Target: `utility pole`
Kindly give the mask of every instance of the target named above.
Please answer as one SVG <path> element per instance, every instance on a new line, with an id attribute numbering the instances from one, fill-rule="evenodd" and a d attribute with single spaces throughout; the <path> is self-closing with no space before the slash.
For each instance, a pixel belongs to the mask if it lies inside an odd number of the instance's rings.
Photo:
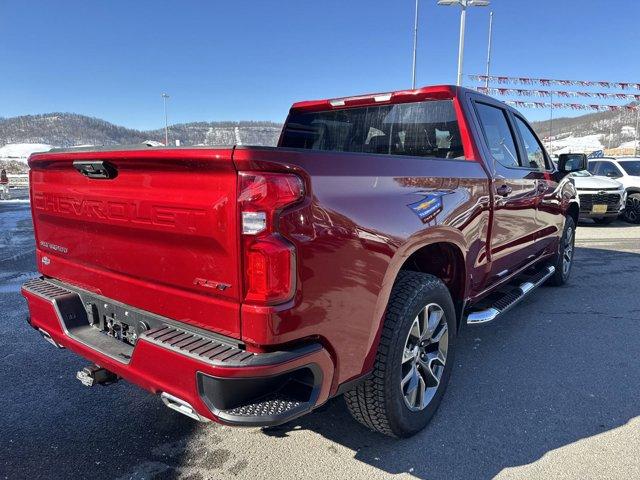
<path id="1" fill-rule="evenodd" d="M 412 71 L 412 89 L 416 89 L 416 66 L 417 46 L 418 24 L 419 0 L 416 0 L 415 5 L 414 29 L 413 34 L 413 48 Z"/>
<path id="2" fill-rule="evenodd" d="M 487 60 L 486 71 L 485 90 L 486 88 L 488 93 L 489 82 L 490 70 L 491 56 L 492 44 L 492 32 L 493 16 L 493 12 L 490 12 L 489 21 L 489 34 L 488 41 Z"/>
<path id="3" fill-rule="evenodd" d="M 167 106 L 167 99 L 171 97 L 166 93 L 162 93 L 163 102 L 164 106 L 164 111 L 165 131 L 165 146 L 168 146 L 168 127 Z"/>

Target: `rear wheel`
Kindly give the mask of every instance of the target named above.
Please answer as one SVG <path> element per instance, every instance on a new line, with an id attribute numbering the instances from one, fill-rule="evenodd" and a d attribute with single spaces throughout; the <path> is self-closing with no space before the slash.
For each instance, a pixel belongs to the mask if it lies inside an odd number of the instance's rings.
<path id="1" fill-rule="evenodd" d="M 548 280 L 548 284 L 555 286 L 560 286 L 566 283 L 569 277 L 573 263 L 575 240 L 575 223 L 572 217 L 568 216 L 565 221 L 565 225 L 562 237 L 559 243 L 559 250 L 554 263 L 555 271 L 554 275 Z"/>
<path id="2" fill-rule="evenodd" d="M 636 193 L 628 195 L 624 211 L 623 212 L 623 218 L 628 222 L 636 224 L 640 223 L 640 193 Z"/>
<path id="3" fill-rule="evenodd" d="M 455 309 L 448 289 L 438 278 L 427 274 L 402 271 L 394 285 L 388 306 L 372 376 L 354 389 L 344 394 L 347 406 L 355 419 L 371 429 L 390 436 L 399 437 L 411 436 L 424 428 L 436 411 L 444 394 L 451 372 L 455 342 Z"/>

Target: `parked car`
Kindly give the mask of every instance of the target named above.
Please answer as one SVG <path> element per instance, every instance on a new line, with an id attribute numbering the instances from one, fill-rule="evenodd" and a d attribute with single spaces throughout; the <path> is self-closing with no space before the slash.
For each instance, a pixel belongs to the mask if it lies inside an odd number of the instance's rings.
<path id="1" fill-rule="evenodd" d="M 574 182 L 578 195 L 580 207 L 580 219 L 589 218 L 593 219 L 595 223 L 604 224 L 611 223 L 617 219 L 624 207 L 626 199 L 626 193 L 623 185 L 619 182 L 606 177 L 595 176 L 586 170 L 575 172 L 570 175 Z"/>
<path id="2" fill-rule="evenodd" d="M 618 158 L 605 157 L 588 161 L 588 170 L 595 175 L 605 176 L 616 180 L 623 185 L 626 193 L 626 201 L 623 213 L 623 218 L 627 221 L 633 223 L 640 223 L 640 158 Z"/>
<path id="3" fill-rule="evenodd" d="M 30 156 L 32 209 L 40 277 L 27 282 L 21 289 L 29 304 L 30 324 L 52 344 L 70 349 L 93 363 L 76 375 L 86 385 L 109 384 L 122 377 L 160 396 L 167 406 L 199 421 L 213 420 L 231 425 L 272 425 L 286 422 L 343 393 L 352 416 L 373 430 L 397 437 L 411 435 L 424 428 L 440 403 L 453 369 L 458 333 L 465 324 L 483 324 L 497 319 L 545 282 L 560 286 L 568 280 L 573 262 L 575 230 L 579 212 L 575 189 L 567 173 L 587 168 L 585 155 L 563 155 L 556 171 L 540 141 L 520 112 L 490 97 L 461 87 L 437 86 L 415 90 L 297 103 L 292 106 L 277 147 L 179 148 L 148 147 L 51 151 Z"/>

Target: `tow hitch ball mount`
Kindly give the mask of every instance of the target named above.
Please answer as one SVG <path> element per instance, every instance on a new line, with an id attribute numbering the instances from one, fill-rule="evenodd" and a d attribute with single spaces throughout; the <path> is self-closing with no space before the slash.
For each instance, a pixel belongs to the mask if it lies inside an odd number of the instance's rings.
<path id="1" fill-rule="evenodd" d="M 119 377 L 112 372 L 94 364 L 92 364 L 84 368 L 76 373 L 76 377 L 84 386 L 90 387 L 97 384 L 105 386 L 110 385 L 118 381 Z"/>

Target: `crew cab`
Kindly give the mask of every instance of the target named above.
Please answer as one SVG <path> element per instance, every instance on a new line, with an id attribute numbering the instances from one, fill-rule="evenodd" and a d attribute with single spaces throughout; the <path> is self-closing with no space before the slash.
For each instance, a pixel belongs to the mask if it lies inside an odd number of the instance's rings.
<path id="1" fill-rule="evenodd" d="M 76 375 L 85 385 L 109 384 L 123 378 L 161 396 L 167 406 L 197 420 L 248 426 L 267 426 L 288 422 L 343 393 L 352 416 L 371 429 L 396 437 L 412 435 L 425 426 L 440 403 L 452 370 L 460 328 L 494 321 L 545 282 L 560 286 L 568 280 L 573 262 L 574 234 L 579 212 L 575 189 L 568 173 L 586 168 L 585 155 L 563 155 L 556 170 L 535 133 L 520 112 L 490 97 L 459 87 L 434 86 L 412 90 L 297 103 L 292 106 L 277 147 L 182 148 L 132 147 L 50 151 L 29 157 L 32 207 L 39 277 L 27 282 L 22 290 L 30 309 L 29 323 L 54 345 L 72 350 L 92 363 Z"/>

